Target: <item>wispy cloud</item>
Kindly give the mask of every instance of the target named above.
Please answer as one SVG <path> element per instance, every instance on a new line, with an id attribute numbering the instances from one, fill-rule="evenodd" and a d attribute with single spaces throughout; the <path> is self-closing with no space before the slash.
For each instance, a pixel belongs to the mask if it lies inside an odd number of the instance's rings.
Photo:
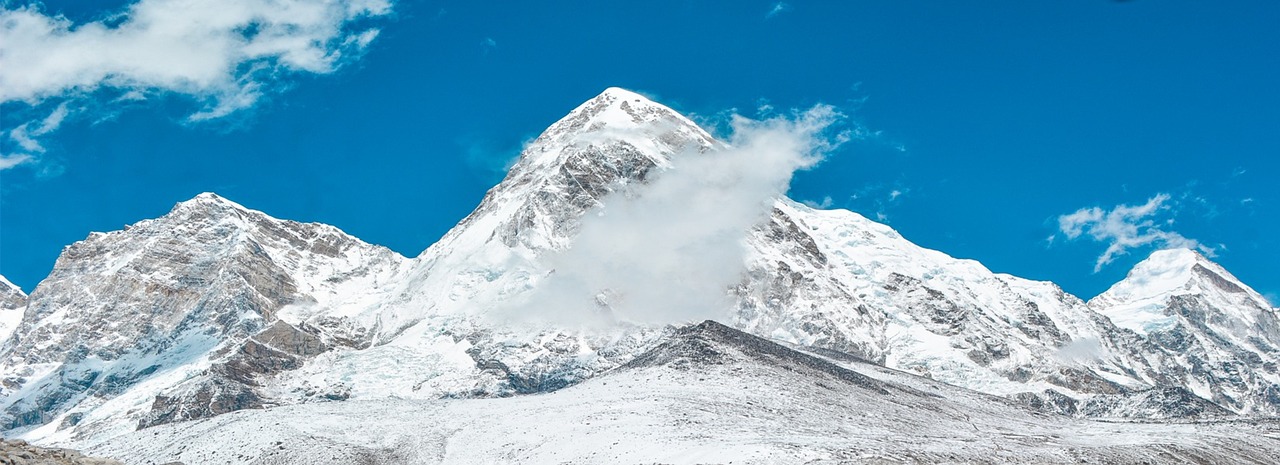
<path id="1" fill-rule="evenodd" d="M 784 2 L 776 2 L 766 14 L 766 19 L 770 19 L 775 17 L 783 13 L 791 11 L 792 8 L 791 5 Z"/>
<path id="2" fill-rule="evenodd" d="M 23 154 L 10 155 L 0 154 L 0 170 L 8 169 L 24 163 L 30 160 L 30 156 Z"/>
<path id="3" fill-rule="evenodd" d="M 47 134 L 57 129 L 68 115 L 68 108 L 67 103 L 63 102 L 44 118 L 37 122 L 30 122 L 22 124 L 9 131 L 9 137 L 21 148 L 26 152 L 35 153 L 44 152 L 45 148 L 36 138 Z"/>
<path id="4" fill-rule="evenodd" d="M 828 209 L 834 205 L 834 199 L 830 196 L 825 196 L 821 201 L 805 200 L 801 202 L 805 205 L 815 209 Z"/>
<path id="5" fill-rule="evenodd" d="M 62 16 L 46 15 L 38 5 L 0 9 L 0 103 L 12 108 L 34 108 L 48 102 L 61 102 L 50 115 L 3 130 L 17 145 L 19 152 L 0 155 L 0 169 L 18 165 L 12 160 L 30 160 L 44 150 L 38 138 L 49 134 L 79 106 L 67 106 L 68 101 L 95 98 L 108 102 L 135 101 L 160 93 L 174 93 L 194 98 L 198 108 L 188 119 L 195 121 L 219 118 L 254 105 L 262 96 L 278 88 L 289 75 L 301 73 L 328 74 L 361 53 L 380 31 L 362 24 L 362 19 L 389 14 L 390 0 L 140 0 L 107 20 L 77 24 Z"/>
<path id="6" fill-rule="evenodd" d="M 889 222 L 889 210 L 901 204 L 902 200 L 910 193 L 911 189 L 903 186 L 901 182 L 896 182 L 892 184 L 874 183 L 864 185 L 850 196 L 849 202 L 855 210 L 869 215 L 879 222 Z"/>
<path id="7" fill-rule="evenodd" d="M 1166 230 L 1175 223 L 1170 214 L 1173 208 L 1170 195 L 1161 192 L 1139 205 L 1118 205 L 1108 210 L 1098 207 L 1085 208 L 1058 217 L 1058 230 L 1069 239 L 1085 237 L 1107 244 L 1107 248 L 1098 258 L 1095 264 L 1095 273 L 1120 256 L 1137 247 L 1152 246 L 1164 248 L 1185 248 L 1196 249 L 1208 255 L 1213 256 L 1213 249 L 1173 231 Z"/>

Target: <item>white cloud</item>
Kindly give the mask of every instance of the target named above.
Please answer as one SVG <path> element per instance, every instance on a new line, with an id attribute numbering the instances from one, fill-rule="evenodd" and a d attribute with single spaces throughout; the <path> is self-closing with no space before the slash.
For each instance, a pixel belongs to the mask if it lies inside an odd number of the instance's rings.
<path id="1" fill-rule="evenodd" d="M 38 128 L 31 122 L 9 129 L 9 134 L 27 154 L 10 154 L 5 158 L 30 157 L 43 149 L 35 137 L 48 134 L 68 115 L 65 101 L 89 97 L 100 91 L 112 92 L 118 100 L 141 100 L 149 94 L 169 92 L 190 96 L 202 107 L 190 117 L 191 121 L 218 118 L 251 106 L 291 73 L 330 73 L 361 52 L 378 33 L 377 29 L 357 25 L 361 19 L 389 14 L 390 0 L 140 0 L 108 20 L 76 24 L 62 16 L 49 16 L 33 5 L 11 9 L 0 9 L 0 103 L 36 106 L 49 100 L 64 102 Z"/>
<path id="2" fill-rule="evenodd" d="M 877 182 L 864 185 L 850 196 L 849 200 L 853 205 L 853 209 L 867 215 L 882 223 L 889 221 L 889 210 L 901 204 L 903 198 L 910 193 L 911 189 L 903 186 L 901 182 L 896 182 L 891 185 Z"/>
<path id="3" fill-rule="evenodd" d="M 789 4 L 782 2 L 776 2 L 772 7 L 766 15 L 766 19 L 772 18 L 782 13 L 790 11 L 792 8 Z"/>
<path id="4" fill-rule="evenodd" d="M 1213 249 L 1173 231 L 1161 229 L 1174 224 L 1173 218 L 1159 218 L 1171 210 L 1170 196 L 1161 192 L 1140 205 L 1118 205 L 1110 210 L 1105 210 L 1099 207 L 1084 208 L 1072 213 L 1058 217 L 1059 230 L 1070 240 L 1084 236 L 1109 245 L 1099 257 L 1095 265 L 1095 272 L 1099 271 L 1118 256 L 1127 253 L 1130 249 L 1152 245 L 1163 248 L 1185 248 L 1196 249 L 1208 255 L 1213 256 Z"/>
<path id="5" fill-rule="evenodd" d="M 30 156 L 22 154 L 12 155 L 8 155 L 0 154 L 0 170 L 5 170 L 19 165 L 30 160 Z"/>
<path id="6" fill-rule="evenodd" d="M 834 205 L 834 201 L 831 196 L 825 196 L 821 201 L 804 200 L 802 203 L 812 208 L 819 209 L 828 209 Z"/>
<path id="7" fill-rule="evenodd" d="M 760 121 L 735 116 L 728 147 L 706 153 L 689 152 L 673 156 L 672 166 L 647 183 L 620 190 L 602 199 L 601 206 L 585 214 L 579 233 L 570 248 L 546 257 L 552 271 L 525 300 L 513 304 L 524 310 L 515 313 L 573 323 L 603 320 L 639 323 L 673 323 L 724 316 L 729 304 L 729 289 L 743 278 L 746 233 L 769 216 L 774 199 L 785 194 L 794 171 L 815 165 L 836 146 L 848 139 L 846 133 L 831 135 L 829 128 L 843 117 L 831 107 L 819 105 L 792 118 L 778 117 Z"/>
<path id="8" fill-rule="evenodd" d="M 10 131 L 9 136 L 19 147 L 28 152 L 45 152 L 44 148 L 35 138 L 45 135 L 57 129 L 69 114 L 67 103 L 63 102 L 59 105 L 37 125 L 33 127 L 31 122 L 19 125 Z"/>

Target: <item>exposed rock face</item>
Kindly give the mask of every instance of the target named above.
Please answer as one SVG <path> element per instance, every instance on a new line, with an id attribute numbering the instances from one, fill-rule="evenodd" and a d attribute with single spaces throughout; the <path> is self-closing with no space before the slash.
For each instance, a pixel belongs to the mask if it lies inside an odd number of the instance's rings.
<path id="1" fill-rule="evenodd" d="M 572 245 L 584 216 L 614 193 L 642 195 L 646 183 L 663 175 L 675 159 L 725 148 L 684 116 L 631 92 L 611 88 L 570 113 L 530 144 L 504 181 L 489 192 L 476 210 L 439 241 L 413 260 L 357 240 L 329 226 L 278 220 L 208 193 L 177 205 L 168 215 L 70 245 L 30 298 L 0 283 L 0 304 L 25 311 L 0 349 L 0 430 L 79 438 L 202 418 L 239 410 L 344 399 L 494 397 L 554 391 L 637 361 L 637 356 L 669 342 L 673 328 L 621 324 L 609 331 L 525 324 L 519 303 L 552 272 L 547 257 Z M 1175 268 L 1188 278 L 1164 287 L 1133 278 L 1087 304 L 1052 284 L 993 273 L 979 263 L 920 248 L 888 227 L 851 212 L 814 210 L 782 197 L 745 236 L 742 279 L 725 293 L 732 299 L 726 320 L 732 328 L 802 347 L 846 353 L 894 368 L 1063 414 L 1139 417 L 1212 416 L 1227 412 L 1276 414 L 1280 399 L 1275 376 L 1280 323 L 1254 292 L 1202 256 Z M 724 333 L 703 326 L 704 336 Z"/>
<path id="2" fill-rule="evenodd" d="M 1164 387 L 1180 387 L 1235 412 L 1274 416 L 1279 414 L 1280 374 L 1277 370 L 1277 357 L 1280 353 L 1280 318 L 1267 301 L 1220 266 L 1194 251 L 1182 249 L 1157 252 L 1134 268 L 1124 280 L 1089 302 L 1091 308 L 1112 318 L 1119 325 L 1146 336 L 1148 351 L 1162 355 L 1166 365 L 1156 374 L 1157 384 Z"/>
<path id="3" fill-rule="evenodd" d="M 27 296 L 21 289 L 0 275 L 0 309 L 6 310 L 19 309 L 26 307 Z"/>
<path id="4" fill-rule="evenodd" d="M 21 319 L 27 304 L 27 295 L 18 287 L 0 275 L 0 341 L 7 339 L 16 328 Z"/>
<path id="5" fill-rule="evenodd" d="M 498 399 L 444 401 L 400 399 L 302 404 L 250 411 L 136 431 L 92 447 L 93 453 L 134 458 L 141 464 L 166 462 L 295 465 L 327 464 L 650 463 L 671 463 L 683 460 L 746 463 L 1078 464 L 1083 463 L 1164 464 L 1272 463 L 1280 443 L 1280 425 L 1273 421 L 1157 422 L 1098 422 L 1030 412 L 1002 399 L 896 371 L 828 350 L 808 353 L 713 322 L 676 328 L 657 346 L 638 353 L 630 363 L 556 392 Z"/>
<path id="6" fill-rule="evenodd" d="M 123 465 L 122 462 L 110 459 L 87 457 L 76 451 L 67 449 L 37 447 L 20 440 L 5 440 L 0 440 L 0 464 L 9 465 Z"/>
<path id="7" fill-rule="evenodd" d="M 26 314 L 14 333 L 0 348 L 4 414 L 0 417 L 7 429 L 47 423 L 80 406 L 90 409 L 161 373 L 187 379 L 175 387 L 199 384 L 206 398 L 191 397 L 190 401 L 216 400 L 201 407 L 213 414 L 259 404 L 252 401 L 252 378 L 297 366 L 300 355 L 314 355 L 325 347 L 314 334 L 303 338 L 278 318 L 285 307 L 310 309 L 345 304 L 351 294 L 364 295 L 378 288 L 378 278 L 389 279 L 405 259 L 388 250 L 361 242 L 330 226 L 277 220 L 211 194 L 178 204 L 167 216 L 134 224 L 122 231 L 93 235 L 64 249 L 50 276 L 33 291 Z M 289 362 L 247 363 L 267 359 L 251 346 L 257 334 L 265 344 L 280 346 Z M 73 412 L 67 424 L 76 425 L 86 412 Z M 204 373 L 191 377 L 174 371 Z"/>

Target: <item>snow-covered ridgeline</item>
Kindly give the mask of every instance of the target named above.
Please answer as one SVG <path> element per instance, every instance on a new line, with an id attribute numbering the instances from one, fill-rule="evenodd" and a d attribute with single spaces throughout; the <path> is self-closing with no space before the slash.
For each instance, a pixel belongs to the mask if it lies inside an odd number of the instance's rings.
<path id="1" fill-rule="evenodd" d="M 624 365 L 670 336 L 671 327 L 623 325 L 607 332 L 573 325 L 526 327 L 510 306 L 544 282 L 548 257 L 573 245 L 584 215 L 621 188 L 642 195 L 646 184 L 672 165 L 672 160 L 726 147 L 678 112 L 616 87 L 581 105 L 528 146 L 503 182 L 446 236 L 413 260 L 357 240 L 330 226 L 278 220 L 209 193 L 180 204 L 166 216 L 110 233 L 97 233 L 65 249 L 52 274 L 33 291 L 22 320 L 0 350 L 5 429 L 48 440 L 112 436 L 134 428 L 264 406 L 350 399 L 485 397 L 557 390 Z M 1254 292 L 1212 262 L 1180 252 L 1159 252 L 1126 280 L 1088 305 L 1054 285 L 992 272 L 977 262 L 918 247 L 887 226 L 848 211 L 812 209 L 783 198 L 746 238 L 745 275 L 728 293 L 734 299 L 726 321 L 748 332 L 803 346 L 839 351 L 980 392 L 1012 396 L 1055 411 L 1077 414 L 1167 416 L 1180 409 L 1149 404 L 1165 388 L 1185 389 L 1237 412 L 1275 414 L 1275 313 Z"/>

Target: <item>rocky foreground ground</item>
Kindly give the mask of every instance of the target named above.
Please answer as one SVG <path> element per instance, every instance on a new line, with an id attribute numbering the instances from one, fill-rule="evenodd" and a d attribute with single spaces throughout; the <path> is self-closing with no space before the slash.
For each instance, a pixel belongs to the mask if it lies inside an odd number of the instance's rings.
<path id="1" fill-rule="evenodd" d="M 116 460 L 90 457 L 85 456 L 75 450 L 55 448 L 45 448 L 31 445 L 21 440 L 2 439 L 0 443 L 0 465 L 123 465 L 123 463 Z"/>

